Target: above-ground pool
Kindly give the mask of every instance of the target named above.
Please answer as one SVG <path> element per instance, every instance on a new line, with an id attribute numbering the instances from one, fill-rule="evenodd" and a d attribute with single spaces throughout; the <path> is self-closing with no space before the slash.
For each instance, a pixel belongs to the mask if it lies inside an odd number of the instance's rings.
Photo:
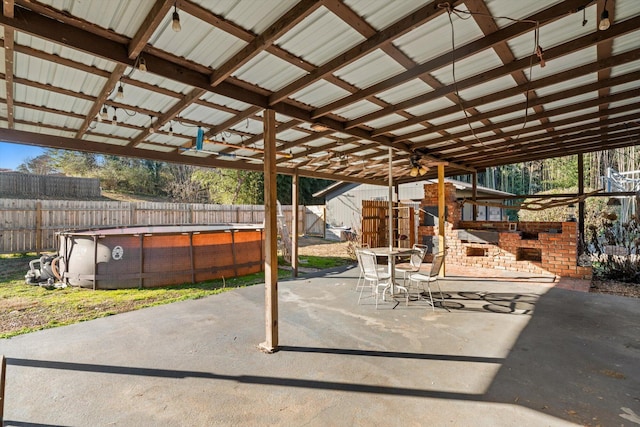
<path id="1" fill-rule="evenodd" d="M 62 281 L 73 286 L 96 289 L 145 288 L 197 282 L 214 279 L 239 276 L 262 271 L 264 259 L 263 240 L 263 225 L 253 224 L 228 224 L 207 225 L 141 226 L 131 227 L 57 232 L 58 250 L 57 274 Z"/>

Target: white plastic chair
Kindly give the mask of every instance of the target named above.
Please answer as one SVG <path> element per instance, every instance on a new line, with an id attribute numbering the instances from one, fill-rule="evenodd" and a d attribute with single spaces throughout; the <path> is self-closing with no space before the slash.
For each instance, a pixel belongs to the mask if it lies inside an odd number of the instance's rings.
<path id="1" fill-rule="evenodd" d="M 359 251 L 359 261 L 363 275 L 363 284 L 360 290 L 360 295 L 358 301 L 359 305 L 364 289 L 368 283 L 370 287 L 372 295 L 375 296 L 377 310 L 379 297 L 382 293 L 384 300 L 384 293 L 390 286 L 390 274 L 380 271 L 376 263 L 376 255 L 367 251 Z"/>
<path id="2" fill-rule="evenodd" d="M 415 282 L 417 287 L 425 282 L 429 297 L 428 301 L 432 307 L 432 310 L 435 311 L 435 306 L 430 286 L 433 281 L 436 285 L 440 294 L 442 307 L 448 310 L 444 302 L 444 298 L 438 280 L 438 275 L 441 269 L 444 259 L 445 254 L 441 252 L 435 255 L 433 259 L 430 271 L 428 274 L 416 273 L 409 274 L 409 279 L 410 283 Z M 423 291 L 424 294 L 424 287 L 422 287 Z"/>
<path id="3" fill-rule="evenodd" d="M 361 248 L 356 248 L 355 251 L 359 269 L 359 277 L 356 286 L 355 291 L 358 292 L 362 287 L 366 287 L 366 283 L 364 280 L 364 272 L 362 268 L 362 264 L 360 260 L 360 253 L 368 249 L 370 247 L 365 243 Z M 378 272 L 383 272 L 388 268 L 381 266 L 377 266 Z"/>
<path id="4" fill-rule="evenodd" d="M 408 264 L 404 263 L 395 266 L 396 276 L 402 275 L 403 285 L 406 289 L 406 283 L 408 278 L 411 273 L 419 273 L 424 257 L 426 253 L 426 247 L 419 245 L 414 245 L 412 249 L 413 251 L 410 257 Z"/>

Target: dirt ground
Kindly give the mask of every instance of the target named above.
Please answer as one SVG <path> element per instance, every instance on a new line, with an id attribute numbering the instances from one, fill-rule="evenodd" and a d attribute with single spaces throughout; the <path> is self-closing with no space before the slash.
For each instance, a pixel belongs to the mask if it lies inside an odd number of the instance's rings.
<path id="1" fill-rule="evenodd" d="M 350 258 L 347 248 L 348 248 L 348 242 L 339 242 L 329 241 L 318 237 L 304 236 L 299 238 L 299 255 L 309 256 L 332 257 Z"/>

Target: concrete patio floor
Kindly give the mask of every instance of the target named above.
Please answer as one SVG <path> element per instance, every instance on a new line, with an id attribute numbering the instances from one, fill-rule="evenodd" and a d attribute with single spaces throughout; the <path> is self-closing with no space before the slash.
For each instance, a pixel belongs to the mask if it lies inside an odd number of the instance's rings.
<path id="1" fill-rule="evenodd" d="M 497 280 L 442 280 L 450 312 L 438 307 L 434 312 L 421 301 L 409 305 L 385 303 L 376 310 L 371 297 L 358 306 L 355 285 L 358 270 L 352 268 L 279 283 L 280 335 L 281 350 L 274 354 L 262 354 L 256 347 L 264 338 L 264 286 L 254 286 L 203 299 L 150 308 L 0 341 L 0 352 L 8 359 L 4 426 L 158 426 L 162 425 L 333 426 L 550 426 L 573 425 L 631 426 L 640 424 L 640 300 L 557 289 L 550 283 Z"/>

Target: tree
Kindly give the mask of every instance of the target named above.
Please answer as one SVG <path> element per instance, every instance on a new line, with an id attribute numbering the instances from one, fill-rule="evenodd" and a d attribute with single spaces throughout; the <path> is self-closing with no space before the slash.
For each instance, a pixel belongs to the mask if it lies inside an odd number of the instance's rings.
<path id="1" fill-rule="evenodd" d="M 262 173 L 258 172 L 230 169 L 206 169 L 202 168 L 195 171 L 191 178 L 200 185 L 208 190 L 211 202 L 221 204 L 261 204 L 264 202 L 263 191 L 263 177 Z"/>
<path id="2" fill-rule="evenodd" d="M 49 152 L 47 150 L 46 152 L 34 158 L 27 158 L 23 163 L 18 166 L 17 171 L 25 173 L 44 175 L 59 173 L 59 171 L 56 167 L 54 162 Z"/>
<path id="3" fill-rule="evenodd" d="M 325 188 L 335 182 L 330 180 L 301 177 L 299 179 L 299 204 L 304 205 L 309 205 L 322 203 L 322 200 L 313 198 L 313 193 Z M 277 175 L 277 187 L 278 199 L 281 204 L 287 205 L 291 204 L 292 184 L 292 176 L 286 175 Z"/>
<path id="4" fill-rule="evenodd" d="M 98 155 L 91 153 L 63 150 L 50 149 L 46 152 L 51 158 L 56 169 L 68 176 L 89 177 L 97 177 Z"/>
<path id="5" fill-rule="evenodd" d="M 193 175 L 198 168 L 188 165 L 171 164 L 166 167 L 166 172 L 170 177 L 164 186 L 164 190 L 169 197 L 175 202 L 188 203 L 204 203 L 209 202 L 208 192 L 197 180 L 193 179 Z"/>

